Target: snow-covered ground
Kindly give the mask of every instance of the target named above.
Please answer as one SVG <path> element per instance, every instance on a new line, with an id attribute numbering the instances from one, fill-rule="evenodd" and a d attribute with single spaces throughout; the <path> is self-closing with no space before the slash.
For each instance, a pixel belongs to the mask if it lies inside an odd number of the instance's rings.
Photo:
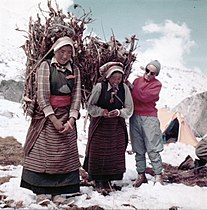
<path id="1" fill-rule="evenodd" d="M 136 178 L 137 174 L 136 175 L 134 155 L 126 153 L 126 172 L 123 180 L 115 183 L 123 186 L 121 191 L 116 191 L 109 194 L 111 195 L 105 197 L 94 191 L 92 187 L 81 187 L 81 191 L 82 195 L 74 197 L 76 205 L 80 207 L 88 207 L 94 205 L 98 205 L 105 209 L 168 209 L 173 206 L 177 206 L 179 210 L 200 209 L 207 209 L 207 205 L 206 201 L 207 195 L 207 187 L 200 187 L 196 186 L 192 187 L 181 184 L 171 184 L 167 183 L 163 186 L 159 184 L 153 185 L 154 178 L 148 174 L 146 175 L 149 180 L 148 184 L 144 184 L 139 188 L 134 188 L 132 185 L 132 180 Z M 21 104 L 1 99 L 0 100 L 0 137 L 13 136 L 21 143 L 24 144 L 25 137 L 29 123 L 26 119 L 21 108 Z M 35 203 L 36 196 L 30 191 L 19 187 L 21 175 L 22 166 L 7 166 L 6 167 L 0 166 L 0 176 L 12 175 L 16 178 L 11 178 L 9 182 L 0 185 L 0 190 L 4 192 L 4 194 L 8 196 L 7 199 L 13 199 L 16 203 L 23 201 L 25 208 L 34 209 L 47 209 L 46 207 L 42 207 L 36 204 Z M 169 163 L 174 166 L 178 166 L 189 154 L 193 158 L 195 158 L 195 150 L 191 145 L 187 145 L 180 143 L 172 143 L 165 147 L 164 151 L 161 154 L 164 162 Z M 78 125 L 78 146 L 80 155 L 84 156 L 85 152 L 85 148 L 87 141 L 87 127 L 89 122 L 87 122 L 86 131 L 84 131 L 84 122 L 86 110 L 81 110 L 81 118 L 77 121 Z M 47 208 L 55 208 L 52 203 Z M 128 150 L 131 149 L 130 144 L 129 143 Z M 79 160 L 83 163 L 83 157 Z"/>

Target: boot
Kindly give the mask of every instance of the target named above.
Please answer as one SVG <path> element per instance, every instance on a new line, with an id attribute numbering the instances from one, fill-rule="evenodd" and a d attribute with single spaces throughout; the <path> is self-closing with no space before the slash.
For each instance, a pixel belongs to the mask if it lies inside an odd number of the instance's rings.
<path id="1" fill-rule="evenodd" d="M 191 156 L 189 154 L 182 163 L 178 166 L 178 170 L 190 170 L 194 168 L 194 162 Z"/>
<path id="2" fill-rule="evenodd" d="M 198 175 L 203 166 L 205 165 L 207 161 L 203 159 L 195 159 L 194 164 L 195 165 L 194 172 L 195 175 Z"/>
<path id="3" fill-rule="evenodd" d="M 165 184 L 163 182 L 163 178 L 161 174 L 159 175 L 155 175 L 155 180 L 154 184 L 159 183 L 162 185 Z"/>
<path id="4" fill-rule="evenodd" d="M 50 200 L 51 200 L 49 195 L 43 194 L 38 194 L 36 199 L 36 203 L 39 205 L 44 206 L 48 206 L 50 204 Z"/>
<path id="5" fill-rule="evenodd" d="M 144 183 L 148 183 L 148 181 L 145 175 L 145 173 L 140 173 L 142 174 L 138 174 L 138 176 L 134 183 L 133 184 L 134 187 L 139 187 Z"/>
<path id="6" fill-rule="evenodd" d="M 52 199 L 53 203 L 58 204 L 56 205 L 63 204 L 64 204 L 65 200 L 66 202 L 66 197 L 64 197 L 60 195 L 55 195 L 51 197 L 53 198 Z"/>
<path id="7" fill-rule="evenodd" d="M 99 193 L 100 193 L 105 196 L 108 195 L 109 195 L 110 192 L 112 192 L 111 183 L 110 181 L 95 181 L 95 190 Z"/>

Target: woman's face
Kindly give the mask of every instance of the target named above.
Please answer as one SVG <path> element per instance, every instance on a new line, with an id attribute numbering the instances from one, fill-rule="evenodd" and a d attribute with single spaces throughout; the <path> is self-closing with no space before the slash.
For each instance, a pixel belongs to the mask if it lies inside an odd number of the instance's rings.
<path id="1" fill-rule="evenodd" d="M 62 65 L 64 65 L 68 63 L 68 62 L 71 58 L 73 54 L 73 50 L 71 46 L 69 45 L 65 45 L 67 46 L 64 46 L 59 49 L 55 52 L 55 57 L 58 63 Z"/>
<path id="2" fill-rule="evenodd" d="M 148 81 L 154 80 L 157 74 L 157 70 L 155 66 L 153 65 L 148 65 L 145 70 L 144 78 Z"/>
<path id="3" fill-rule="evenodd" d="M 109 82 L 112 87 L 117 87 L 121 82 L 123 78 L 123 74 L 119 72 L 116 72 L 112 74 L 108 79 Z"/>

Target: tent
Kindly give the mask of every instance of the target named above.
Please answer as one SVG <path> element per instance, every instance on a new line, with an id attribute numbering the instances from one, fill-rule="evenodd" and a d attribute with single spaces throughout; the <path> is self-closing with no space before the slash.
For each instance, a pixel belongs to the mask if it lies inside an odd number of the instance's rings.
<path id="1" fill-rule="evenodd" d="M 173 112 L 168 110 L 164 108 L 158 110 L 158 117 L 160 121 L 160 127 L 162 131 L 163 135 L 163 139 L 164 143 L 177 142 L 175 141 L 179 142 L 193 145 L 194 147 L 196 146 L 198 142 L 194 134 L 184 117 L 180 112 Z"/>

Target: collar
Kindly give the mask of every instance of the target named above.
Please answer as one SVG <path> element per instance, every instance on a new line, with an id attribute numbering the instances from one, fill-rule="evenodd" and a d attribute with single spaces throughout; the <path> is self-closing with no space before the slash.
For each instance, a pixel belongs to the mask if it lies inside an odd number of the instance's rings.
<path id="1" fill-rule="evenodd" d="M 108 82 L 108 86 L 107 91 L 111 90 L 112 88 L 111 84 Z M 117 90 L 119 90 L 119 86 L 118 85 Z"/>
<path id="2" fill-rule="evenodd" d="M 53 57 L 51 61 L 51 65 L 54 65 L 57 69 L 57 70 L 65 72 L 67 70 L 71 71 L 72 73 L 72 68 L 70 62 L 66 63 L 68 64 L 63 66 L 58 63 L 55 57 Z"/>

